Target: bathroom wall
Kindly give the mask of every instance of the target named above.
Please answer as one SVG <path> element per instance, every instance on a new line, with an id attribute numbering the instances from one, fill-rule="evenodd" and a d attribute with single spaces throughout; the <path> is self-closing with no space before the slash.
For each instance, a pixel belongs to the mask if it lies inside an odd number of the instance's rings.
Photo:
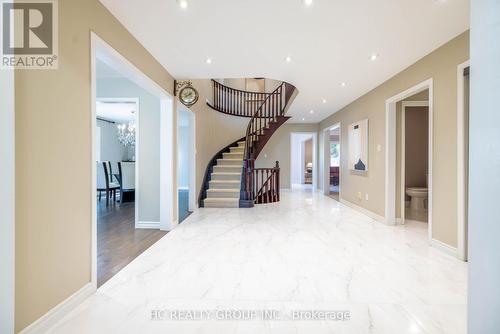
<path id="1" fill-rule="evenodd" d="M 405 111 L 405 187 L 426 187 L 426 175 L 428 171 L 428 107 L 407 107 Z M 409 196 L 406 195 L 406 200 L 410 200 Z"/>

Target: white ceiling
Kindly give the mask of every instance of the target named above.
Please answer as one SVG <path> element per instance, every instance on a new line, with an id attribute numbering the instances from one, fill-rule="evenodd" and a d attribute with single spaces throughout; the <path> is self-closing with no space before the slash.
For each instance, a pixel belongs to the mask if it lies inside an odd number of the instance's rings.
<path id="1" fill-rule="evenodd" d="M 158 60 L 175 78 L 214 78 L 267 77 L 286 81 L 295 85 L 300 92 L 289 112 L 293 122 L 318 122 L 380 84 L 419 59 L 469 28 L 469 0 L 314 0 L 309 8 L 300 0 L 190 0 L 188 9 L 181 9 L 175 0 L 100 0 Z M 372 53 L 380 54 L 379 60 L 371 61 L 370 57 Z M 290 63 L 284 61 L 286 56 L 293 57 Z M 211 65 L 205 62 L 207 56 L 212 59 Z M 346 87 L 341 87 L 340 82 L 346 82 Z"/>
<path id="2" fill-rule="evenodd" d="M 137 106 L 135 102 L 122 102 L 123 99 L 118 99 L 114 101 L 111 99 L 106 99 L 106 101 L 96 101 L 96 113 L 97 117 L 106 120 L 112 121 L 118 123 L 122 123 L 127 124 L 131 121 L 135 120 L 135 114 L 137 110 Z"/>

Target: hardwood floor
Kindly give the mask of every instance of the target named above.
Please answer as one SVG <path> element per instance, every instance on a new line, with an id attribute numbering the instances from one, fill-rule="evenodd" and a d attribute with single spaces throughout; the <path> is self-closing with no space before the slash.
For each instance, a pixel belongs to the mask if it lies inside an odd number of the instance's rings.
<path id="1" fill-rule="evenodd" d="M 134 217 L 135 213 L 134 202 L 112 203 L 107 208 L 104 199 L 97 203 L 97 283 L 99 287 L 134 259 L 166 234 L 167 232 L 158 230 L 140 229 L 135 229 Z"/>

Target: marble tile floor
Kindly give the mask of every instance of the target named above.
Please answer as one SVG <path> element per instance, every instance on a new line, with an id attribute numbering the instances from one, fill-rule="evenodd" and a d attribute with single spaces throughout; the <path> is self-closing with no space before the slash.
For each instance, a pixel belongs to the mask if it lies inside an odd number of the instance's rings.
<path id="1" fill-rule="evenodd" d="M 60 322 L 50 333 L 215 333 L 219 334 L 232 333 L 384 333 L 466 333 L 467 264 L 428 246 L 426 224 L 411 223 L 398 226 L 387 226 L 363 215 L 318 192 L 299 189 L 282 193 L 282 200 L 279 204 L 260 205 L 252 209 L 200 209 L 189 216 L 184 223 L 161 239 L 112 278 Z M 279 320 L 220 320 L 212 318 L 200 320 L 169 320 L 174 310 L 243 310 L 250 311 L 275 310 Z M 345 321 L 323 320 L 290 320 L 289 316 L 298 311 L 349 311 L 350 319 Z M 162 320 L 152 320 L 153 314 L 161 314 Z M 233 318 L 241 315 L 233 311 Z"/>

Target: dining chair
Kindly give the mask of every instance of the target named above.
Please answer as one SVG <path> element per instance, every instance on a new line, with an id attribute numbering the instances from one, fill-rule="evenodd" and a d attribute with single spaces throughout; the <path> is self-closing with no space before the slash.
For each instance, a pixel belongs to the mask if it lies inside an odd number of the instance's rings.
<path id="1" fill-rule="evenodd" d="M 135 192 L 135 162 L 118 162 L 119 175 L 120 187 L 120 203 L 124 202 L 123 201 L 124 193 L 131 192 Z"/>
<path id="2" fill-rule="evenodd" d="M 111 182 L 110 165 L 109 161 L 105 161 L 101 162 L 96 162 L 97 182 L 97 187 L 99 202 L 101 199 L 101 192 L 104 191 L 106 195 L 106 205 L 109 205 L 109 200 L 112 196 L 114 199 L 116 202 L 116 191 L 120 188 L 119 184 L 115 182 Z"/>

